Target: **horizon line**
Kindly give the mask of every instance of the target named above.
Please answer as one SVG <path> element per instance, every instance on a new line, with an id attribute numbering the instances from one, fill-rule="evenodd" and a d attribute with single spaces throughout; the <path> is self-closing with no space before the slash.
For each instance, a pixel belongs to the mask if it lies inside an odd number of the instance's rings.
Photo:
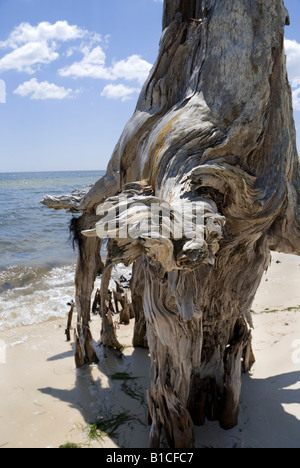
<path id="1" fill-rule="evenodd" d="M 67 172 L 106 172 L 107 169 L 74 169 L 70 170 L 64 169 L 66 170 L 35 170 L 29 171 L 31 170 L 25 171 L 1 171 L 0 169 L 0 174 L 12 174 L 17 173 L 15 174 L 41 173 L 47 173 L 54 172 L 52 173 Z"/>

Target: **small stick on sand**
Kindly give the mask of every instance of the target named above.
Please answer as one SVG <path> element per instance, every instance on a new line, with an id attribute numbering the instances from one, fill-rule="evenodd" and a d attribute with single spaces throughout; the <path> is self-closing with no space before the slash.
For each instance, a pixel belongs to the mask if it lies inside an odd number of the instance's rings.
<path id="1" fill-rule="evenodd" d="M 67 338 L 68 343 L 69 342 L 71 341 L 71 337 L 70 333 L 72 322 L 73 314 L 75 306 L 75 304 L 73 300 L 69 303 L 66 304 L 72 308 L 68 314 L 68 318 L 67 327 L 65 331 L 65 334 Z"/>

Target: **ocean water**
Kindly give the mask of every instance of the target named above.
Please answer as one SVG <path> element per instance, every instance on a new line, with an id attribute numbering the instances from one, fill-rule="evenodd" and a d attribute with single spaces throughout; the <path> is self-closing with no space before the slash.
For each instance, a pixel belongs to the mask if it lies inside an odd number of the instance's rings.
<path id="1" fill-rule="evenodd" d="M 51 210 L 39 203 L 45 194 L 60 195 L 69 193 L 76 188 L 83 188 L 96 182 L 104 173 L 100 171 L 84 171 L 80 172 L 8 173 L 0 173 L 0 326 L 0 330 L 42 322 L 57 317 L 64 317 L 69 308 L 65 304 L 74 298 L 74 279 L 76 255 L 69 240 L 69 234 L 68 225 L 72 216 L 64 211 L 57 211 Z"/>

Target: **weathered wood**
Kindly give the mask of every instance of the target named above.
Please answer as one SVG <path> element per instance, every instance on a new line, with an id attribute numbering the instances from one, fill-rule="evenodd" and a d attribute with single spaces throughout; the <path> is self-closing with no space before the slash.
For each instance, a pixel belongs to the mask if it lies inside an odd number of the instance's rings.
<path id="1" fill-rule="evenodd" d="M 125 306 L 122 310 L 121 309 L 119 321 L 121 325 L 122 324 L 128 325 L 130 322 L 130 314 L 129 303 L 127 302 L 126 301 Z"/>
<path id="2" fill-rule="evenodd" d="M 112 316 L 112 312 L 109 308 L 110 300 L 108 292 L 109 290 L 109 282 L 110 282 L 113 265 L 109 257 L 102 273 L 101 282 L 101 288 L 100 292 L 101 300 L 102 322 L 101 337 L 101 344 L 106 347 L 109 347 L 118 349 L 122 349 L 123 346 L 119 342 L 116 336 Z"/>
<path id="3" fill-rule="evenodd" d="M 122 197 L 108 198 L 113 210 L 117 206 L 116 225 L 137 225 L 140 229 L 138 238 L 117 239 L 113 259 L 129 264 L 144 257 L 145 291 L 142 296 L 149 346 L 155 370 L 149 401 L 152 420 L 151 447 L 158 443 L 161 424 L 165 427 L 169 443 L 180 447 L 174 414 L 183 414 L 186 407 L 197 421 L 203 423 L 207 417 L 220 420 L 222 427 L 228 428 L 236 424 L 240 397 L 242 357 L 248 369 L 252 361 L 250 328 L 247 322 L 252 302 L 263 274 L 270 262 L 270 249 L 300 254 L 299 229 L 299 162 L 296 147 L 290 88 L 287 82 L 283 41 L 287 13 L 281 0 L 253 1 L 251 6 L 245 1 L 204 0 L 192 1 L 175 0 L 164 3 L 164 30 L 158 59 L 142 91 L 135 114 L 126 128 L 113 157 L 116 164 L 119 158 L 123 184 Z M 174 240 L 161 236 L 155 239 L 147 236 L 147 216 L 136 215 L 136 202 L 149 206 L 165 202 L 173 206 L 200 200 L 206 209 L 205 244 L 201 247 L 184 239 L 179 246 Z M 193 438 L 189 426 L 184 428 L 184 445 L 192 444 Z M 193 388 L 196 374 L 199 384 Z M 223 227 L 222 216 L 227 220 Z"/>
<path id="4" fill-rule="evenodd" d="M 122 323 L 129 324 L 131 319 L 135 318 L 134 312 L 132 304 L 129 300 L 127 292 L 124 292 L 124 306 L 121 312 L 120 313 L 120 323 Z"/>
<path id="5" fill-rule="evenodd" d="M 59 196 L 55 196 L 47 195 L 43 198 L 42 203 L 52 209 L 59 210 L 64 209 L 70 212 L 75 213 L 79 213 L 83 211 L 80 208 L 81 203 L 85 196 L 89 193 L 93 186 L 89 186 L 81 190 L 75 189 L 71 194 L 67 195 Z"/>
<path id="6" fill-rule="evenodd" d="M 84 342 L 81 348 L 83 356 L 83 360 L 78 358 L 78 362 L 98 363 L 98 359 L 96 353 L 92 351 L 93 347 L 92 340 L 92 336 L 89 329 L 89 323 L 91 319 L 90 315 L 91 311 L 91 296 L 94 289 L 94 284 L 97 276 L 104 266 L 100 255 L 100 251 L 102 242 L 97 238 L 87 238 L 80 233 L 87 228 L 91 227 L 97 218 L 93 215 L 84 214 L 73 222 L 73 228 L 77 236 L 78 252 L 78 258 L 75 277 L 76 299 L 77 319 L 80 326 L 78 329 L 78 339 Z"/>
<path id="7" fill-rule="evenodd" d="M 119 307 L 119 302 L 121 306 L 121 309 L 124 308 L 125 304 L 125 300 L 124 295 L 122 295 L 116 291 L 113 291 L 113 295 L 115 307 L 115 310 L 117 314 L 120 312 Z"/>
<path id="8" fill-rule="evenodd" d="M 112 298 L 113 300 L 113 294 L 111 290 L 108 290 L 108 298 L 109 306 L 108 304 L 109 309 L 113 314 L 114 316 L 115 312 L 114 307 L 113 308 L 113 303 Z"/>
<path id="9" fill-rule="evenodd" d="M 94 315 L 99 314 L 102 318 L 101 303 L 101 298 L 100 289 L 97 289 L 95 295 L 92 307 L 92 312 Z M 115 312 L 112 301 L 113 295 L 113 294 L 109 289 L 108 292 L 107 299 L 109 303 L 108 309 L 114 314 Z"/>
<path id="10" fill-rule="evenodd" d="M 75 364 L 77 368 L 84 366 L 86 362 L 84 348 L 81 337 L 82 337 L 82 330 L 80 324 L 78 324 L 76 329 L 74 329 L 74 333 L 75 353 Z"/>
<path id="11" fill-rule="evenodd" d="M 142 264 L 142 258 L 134 263 L 132 273 L 132 277 L 130 282 L 130 286 L 132 297 L 132 305 L 134 312 L 135 318 L 135 322 L 133 338 L 133 347 L 139 347 L 148 348 L 147 336 L 147 329 L 146 320 L 143 307 L 144 296 L 145 286 L 145 279 Z"/>
<path id="12" fill-rule="evenodd" d="M 66 339 L 69 343 L 71 340 L 71 329 L 73 316 L 74 308 L 75 308 L 75 304 L 73 300 L 72 299 L 71 303 L 66 304 L 71 308 L 68 314 L 67 327 L 65 331 Z"/>
<path id="13" fill-rule="evenodd" d="M 129 312 L 130 320 L 135 318 L 135 314 L 132 302 L 131 302 L 127 299 L 129 310 Z M 128 296 L 127 297 L 128 299 Z"/>
<path id="14" fill-rule="evenodd" d="M 92 339 L 92 335 L 89 326 L 82 327 L 79 322 L 77 325 L 77 329 L 78 330 L 74 329 L 75 355 L 75 362 L 77 369 L 87 364 L 98 364 L 99 360 L 95 351 Z"/>
<path id="15" fill-rule="evenodd" d="M 120 314 L 119 323 L 129 324 L 131 319 L 135 317 L 133 307 L 128 298 L 128 295 L 124 288 L 115 280 L 116 286 L 116 291 L 113 291 L 114 301 L 117 315 L 120 311 Z M 121 305 L 121 309 L 119 312 L 119 303 Z"/>
<path id="16" fill-rule="evenodd" d="M 170 446 L 189 448 L 194 444 L 193 424 L 203 424 L 206 419 L 218 419 L 223 428 L 230 428 L 237 422 L 241 385 L 241 369 L 249 370 L 254 358 L 251 345 L 250 310 L 263 274 L 270 262 L 270 250 L 300 255 L 300 171 L 292 109 L 291 89 L 288 83 L 284 50 L 284 27 L 288 22 L 288 14 L 281 0 L 164 0 L 163 32 L 158 58 L 140 95 L 135 113 L 126 126 L 112 156 L 106 175 L 80 200 L 76 200 L 72 209 L 98 216 L 94 225 L 83 229 L 88 240 L 97 236 L 105 224 L 100 205 L 113 216 L 116 223 L 106 235 L 115 237 L 122 228 L 128 228 L 128 235 L 114 239 L 110 258 L 115 262 L 135 265 L 131 288 L 137 323 L 146 321 L 147 336 L 153 367 L 153 378 L 148 397 L 151 420 L 150 447 L 158 447 L 163 426 Z M 191 206 L 195 202 L 201 204 L 204 210 L 203 229 L 204 240 L 163 235 L 170 219 L 162 213 L 156 235 L 149 235 L 148 216 L 151 207 L 165 205 L 175 219 L 183 205 Z M 192 228 L 198 230 L 199 224 L 191 221 Z M 64 200 L 61 204 L 70 210 L 70 204 Z M 140 342 L 145 331 L 138 333 Z M 136 209 L 142 204 L 145 210 Z"/>
<path id="17" fill-rule="evenodd" d="M 250 371 L 252 367 L 256 361 L 254 353 L 252 348 L 252 344 L 250 341 L 246 347 L 245 346 L 242 363 L 243 368 L 243 372 L 246 373 L 250 372 Z"/>
<path id="18" fill-rule="evenodd" d="M 103 319 L 101 333 L 101 344 L 105 347 L 121 350 L 123 347 L 123 345 L 119 343 L 119 342 L 116 335 L 116 328 L 114 324 L 112 316 L 112 312 L 107 307 L 103 316 Z"/>
<path id="19" fill-rule="evenodd" d="M 116 288 L 116 292 L 121 295 L 125 293 L 125 290 L 124 289 L 117 280 L 115 280 Z"/>
<path id="20" fill-rule="evenodd" d="M 101 300 L 100 293 L 100 289 L 97 289 L 95 295 L 92 307 L 92 313 L 95 315 L 98 313 L 96 312 L 100 312 Z"/>

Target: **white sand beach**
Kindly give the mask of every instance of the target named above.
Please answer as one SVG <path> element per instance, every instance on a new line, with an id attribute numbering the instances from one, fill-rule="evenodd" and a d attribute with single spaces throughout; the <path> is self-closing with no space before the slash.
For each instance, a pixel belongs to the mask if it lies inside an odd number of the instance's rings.
<path id="1" fill-rule="evenodd" d="M 89 448 L 113 447 L 147 448 L 149 431 L 146 405 L 144 395 L 150 380 L 150 358 L 147 350 L 131 348 L 132 324 L 118 329 L 118 338 L 125 346 L 123 358 L 114 351 L 97 348 L 100 360 L 100 365 L 74 370 L 73 345 L 65 341 L 64 330 L 67 321 L 60 319 L 37 325 L 13 329 L 0 333 L 0 344 L 5 346 L 0 355 L 0 448 L 56 448 L 68 442 L 79 444 Z M 274 254 L 272 265 L 263 280 L 253 305 L 254 337 L 254 349 L 257 362 L 248 376 L 244 374 L 239 423 L 237 427 L 229 431 L 223 431 L 218 424 L 207 422 L 205 426 L 196 429 L 196 447 L 259 448 L 292 447 L 300 449 L 300 258 Z M 125 413 L 131 416 L 129 420 L 117 429 L 115 439 L 105 437 L 101 440 L 89 440 L 87 426 L 101 415 L 105 418 Z M 113 374 L 124 372 L 137 378 L 126 382 L 112 379 Z M 98 341 L 100 332 L 100 320 L 97 316 L 92 323 L 93 338 Z M 138 399 L 132 399 L 133 393 Z"/>

